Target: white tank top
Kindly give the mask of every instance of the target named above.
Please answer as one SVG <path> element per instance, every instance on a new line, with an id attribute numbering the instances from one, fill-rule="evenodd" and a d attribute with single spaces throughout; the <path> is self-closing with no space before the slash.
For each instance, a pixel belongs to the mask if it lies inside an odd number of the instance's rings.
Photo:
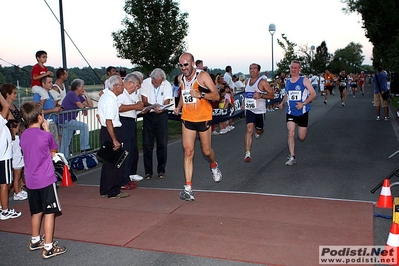
<path id="1" fill-rule="evenodd" d="M 245 88 L 245 109 L 251 111 L 256 114 L 261 114 L 266 113 L 266 100 L 261 98 L 262 99 L 253 99 L 254 93 L 256 92 L 265 93 L 261 91 L 260 91 L 258 87 L 259 82 L 263 79 L 262 78 L 258 78 L 254 83 L 254 84 L 250 85 L 250 81 L 249 79 Z"/>

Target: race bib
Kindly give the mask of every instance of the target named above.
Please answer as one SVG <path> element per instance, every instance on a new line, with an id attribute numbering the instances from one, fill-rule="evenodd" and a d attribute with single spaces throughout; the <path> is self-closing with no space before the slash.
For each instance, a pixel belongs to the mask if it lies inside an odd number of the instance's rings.
<path id="1" fill-rule="evenodd" d="M 245 109 L 255 109 L 257 105 L 256 104 L 256 100 L 252 98 L 245 98 Z"/>
<path id="2" fill-rule="evenodd" d="M 326 80 L 325 82 L 326 84 L 330 84 L 330 80 Z"/>
<path id="3" fill-rule="evenodd" d="M 182 91 L 183 103 L 186 104 L 191 104 L 196 103 L 197 99 L 197 98 L 192 97 L 190 93 L 190 90 L 184 90 Z"/>
<path id="4" fill-rule="evenodd" d="M 302 96 L 301 98 L 301 91 L 297 90 L 292 90 L 294 91 L 288 91 L 288 96 L 289 100 L 293 101 L 297 101 L 301 100 Z"/>

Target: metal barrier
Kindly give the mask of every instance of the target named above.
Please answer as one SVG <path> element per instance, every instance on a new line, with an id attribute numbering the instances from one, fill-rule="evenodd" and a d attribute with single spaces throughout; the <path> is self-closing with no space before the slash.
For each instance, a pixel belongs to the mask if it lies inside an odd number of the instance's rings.
<path id="1" fill-rule="evenodd" d="M 82 148 L 80 144 L 81 142 L 81 130 L 73 130 L 71 140 L 69 146 L 69 152 L 64 152 L 66 157 L 70 159 L 74 158 L 86 153 L 91 153 L 97 151 L 101 145 L 100 140 L 100 130 L 101 126 L 96 116 L 97 112 L 97 107 L 93 107 L 89 108 L 64 111 L 59 113 L 54 114 L 56 118 L 54 120 L 58 127 L 58 133 L 61 144 L 58 149 L 61 150 L 62 141 L 67 141 L 63 135 L 64 130 L 68 128 L 68 123 L 63 123 L 64 117 L 68 117 L 77 112 L 76 121 L 84 123 L 88 126 L 89 141 L 90 149 L 88 147 Z"/>

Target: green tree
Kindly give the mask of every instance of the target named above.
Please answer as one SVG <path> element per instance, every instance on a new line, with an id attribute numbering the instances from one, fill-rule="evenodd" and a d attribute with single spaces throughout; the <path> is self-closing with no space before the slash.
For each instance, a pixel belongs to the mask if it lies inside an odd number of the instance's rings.
<path id="1" fill-rule="evenodd" d="M 304 56 L 300 56 L 295 52 L 295 48 L 298 44 L 289 41 L 285 34 L 281 34 L 283 40 L 281 40 L 277 38 L 277 42 L 279 45 L 284 51 L 284 58 L 280 60 L 277 64 L 278 70 L 275 72 L 281 72 L 288 73 L 290 68 L 290 64 L 292 60 L 298 60 L 302 62 L 304 61 Z"/>
<path id="2" fill-rule="evenodd" d="M 178 2 L 171 0 L 145 0 L 139 1 L 129 0 L 125 0 L 124 10 L 127 14 L 121 22 L 126 28 L 112 33 L 114 45 L 117 51 L 117 56 L 124 59 L 129 59 L 132 64 L 137 66 L 142 72 L 147 73 L 157 67 L 161 68 L 167 73 L 171 72 L 176 66 L 179 57 L 186 49 L 186 44 L 184 40 L 188 32 L 188 22 L 187 24 L 188 13 L 184 13 L 180 12 Z"/>
<path id="3" fill-rule="evenodd" d="M 358 43 L 350 42 L 345 48 L 336 50 L 333 59 L 330 63 L 329 68 L 331 72 L 335 73 L 339 73 L 339 71 L 344 70 L 348 73 L 353 72 L 360 72 L 362 63 L 364 60 L 364 56 L 361 54 L 363 53 L 362 49 L 362 45 Z"/>
<path id="4" fill-rule="evenodd" d="M 381 65 L 388 70 L 399 71 L 399 51 L 397 48 L 399 44 L 399 16 L 397 16 L 399 9 L 399 1 L 395 0 L 376 1 L 372 0 L 341 0 L 348 6 L 342 10 L 348 13 L 357 12 L 362 16 L 363 24 L 366 36 L 373 45 L 373 65 L 375 68 Z"/>

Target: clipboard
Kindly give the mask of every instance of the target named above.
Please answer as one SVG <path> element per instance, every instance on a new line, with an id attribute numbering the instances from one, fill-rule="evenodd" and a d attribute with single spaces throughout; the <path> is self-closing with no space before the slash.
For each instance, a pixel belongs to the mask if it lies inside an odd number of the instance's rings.
<path id="1" fill-rule="evenodd" d="M 99 150 L 96 155 L 105 161 L 114 165 L 115 165 L 116 168 L 120 168 L 124 162 L 129 153 L 129 152 L 123 149 L 122 147 L 115 151 L 113 149 L 113 143 L 107 140 L 101 145 L 101 146 Z"/>

